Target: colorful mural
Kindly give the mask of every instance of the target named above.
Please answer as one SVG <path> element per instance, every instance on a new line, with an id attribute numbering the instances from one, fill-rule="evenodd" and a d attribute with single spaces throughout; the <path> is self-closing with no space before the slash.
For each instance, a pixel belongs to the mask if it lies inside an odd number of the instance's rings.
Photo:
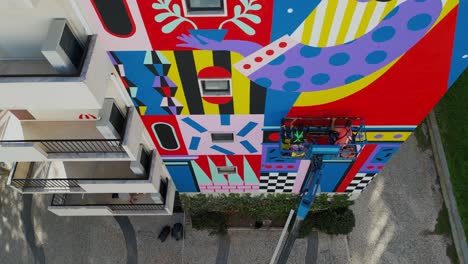
<path id="1" fill-rule="evenodd" d="M 283 156 L 278 143 L 281 120 L 285 117 L 323 118 L 340 117 L 359 117 L 365 120 L 367 138 L 358 155 L 348 159 L 325 159 L 322 170 L 321 188 L 323 192 L 361 193 L 447 90 L 452 60 L 456 73 L 464 62 L 452 58 L 452 52 L 463 52 L 459 43 L 454 43 L 458 0 L 415 0 L 369 1 L 363 0 L 313 1 L 217 0 L 206 6 L 200 6 L 200 2 L 189 0 L 122 0 L 111 3 L 99 0 L 86 0 L 80 5 L 88 14 L 92 25 L 102 38 L 109 52 L 109 56 L 177 186 L 180 192 L 299 192 L 310 167 L 310 160 L 291 159 Z"/>

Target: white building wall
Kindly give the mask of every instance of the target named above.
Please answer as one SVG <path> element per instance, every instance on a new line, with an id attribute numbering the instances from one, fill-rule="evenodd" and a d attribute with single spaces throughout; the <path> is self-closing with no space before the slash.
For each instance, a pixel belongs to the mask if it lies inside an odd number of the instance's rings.
<path id="1" fill-rule="evenodd" d="M 118 181 L 98 181 L 80 180 L 79 185 L 84 189 L 86 193 L 154 193 L 159 191 L 155 187 L 151 182 L 142 180 L 140 181 L 124 181 L 126 180 Z"/>
<path id="2" fill-rule="evenodd" d="M 55 214 L 59 216 L 108 216 L 113 215 L 113 213 L 108 207 L 104 206 L 69 206 L 50 206 L 49 205 L 48 210 Z"/>
<path id="3" fill-rule="evenodd" d="M 81 40 L 85 40 L 85 30 L 72 8 L 70 4 L 70 0 L 28 0 L 36 4 L 29 7 L 26 5 L 7 3 L 18 1 L 18 0 L 2 0 L 0 7 L 0 58 L 3 59 L 39 59 L 43 57 L 40 51 L 43 42 L 46 37 L 48 31 L 50 20 L 54 18 L 66 18 L 72 29 L 78 36 Z M 26 0 L 19 0 L 21 2 L 29 2 Z"/>

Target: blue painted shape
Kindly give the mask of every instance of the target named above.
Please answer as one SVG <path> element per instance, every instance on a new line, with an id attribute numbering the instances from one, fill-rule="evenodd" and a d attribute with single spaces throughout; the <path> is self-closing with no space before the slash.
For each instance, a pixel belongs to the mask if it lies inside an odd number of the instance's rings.
<path id="1" fill-rule="evenodd" d="M 221 125 L 224 126 L 230 126 L 230 115 L 224 114 L 220 116 Z"/>
<path id="2" fill-rule="evenodd" d="M 287 68 L 284 73 L 284 75 L 288 78 L 297 78 L 301 77 L 304 73 L 304 68 L 301 66 L 299 66 L 295 65 L 297 66 L 292 66 Z"/>
<path id="3" fill-rule="evenodd" d="M 394 15 L 398 13 L 399 9 L 399 6 L 398 6 L 394 8 L 391 12 L 387 14 L 383 20 L 385 20 L 389 19 L 394 16 Z"/>
<path id="4" fill-rule="evenodd" d="M 187 118 L 183 118 L 182 121 L 186 122 L 185 123 L 193 128 L 199 132 L 202 133 L 207 131 L 207 129 L 189 117 L 185 117 Z"/>
<path id="5" fill-rule="evenodd" d="M 240 144 L 248 151 L 250 152 L 248 153 L 256 153 L 257 151 L 255 147 L 247 140 L 243 140 L 245 141 L 240 141 Z"/>
<path id="6" fill-rule="evenodd" d="M 428 14 L 424 13 L 422 14 L 420 14 L 416 15 L 410 19 L 407 23 L 407 28 L 412 31 L 418 31 L 424 29 L 431 24 L 432 18 L 432 16 Z"/>
<path id="7" fill-rule="evenodd" d="M 293 106 L 299 95 L 299 93 L 295 92 L 287 92 L 279 91 L 271 89 L 268 89 L 266 98 L 264 118 L 264 126 L 279 126 L 281 123 L 281 119 L 285 117 Z"/>
<path id="8" fill-rule="evenodd" d="M 272 84 L 272 81 L 270 79 L 266 78 L 259 78 L 254 81 L 254 82 L 261 86 L 265 88 L 269 88 Z"/>
<path id="9" fill-rule="evenodd" d="M 124 66 L 125 72 L 125 77 L 134 84 L 138 88 L 138 92 L 135 98 L 137 99 L 147 107 L 145 115 L 170 115 L 160 106 L 163 96 L 153 88 L 153 85 L 155 77 L 153 73 L 148 70 L 144 63 L 146 51 L 115 51 L 114 54 L 121 62 Z M 135 102 L 133 102 L 135 106 L 139 105 Z"/>
<path id="10" fill-rule="evenodd" d="M 393 38 L 396 32 L 396 30 L 391 26 L 385 26 L 378 29 L 372 33 L 372 38 L 374 42 L 379 42 L 377 43 L 384 42 L 385 42 Z"/>
<path id="11" fill-rule="evenodd" d="M 311 154 L 324 155 L 330 155 L 339 154 L 340 150 L 340 146 L 338 145 L 313 145 L 311 149 Z"/>
<path id="12" fill-rule="evenodd" d="M 382 62 L 387 58 L 387 54 L 385 51 L 381 50 L 377 50 L 370 53 L 366 56 L 365 61 L 369 64 L 377 64 Z"/>
<path id="13" fill-rule="evenodd" d="M 201 140 L 201 138 L 199 137 L 195 137 L 195 136 L 191 138 L 191 141 L 189 147 L 190 150 L 197 150 L 199 146 L 199 144 Z"/>
<path id="14" fill-rule="evenodd" d="M 329 63 L 334 66 L 340 66 L 344 65 L 349 62 L 350 58 L 349 54 L 348 54 L 344 52 L 340 52 L 331 56 L 329 60 Z"/>
<path id="15" fill-rule="evenodd" d="M 200 38 L 199 39 L 200 36 L 217 41 L 222 41 L 227 33 L 227 29 L 194 29 L 192 30 L 188 30 L 190 34 L 194 36 L 201 44 L 205 44 L 207 43 Z"/>
<path id="16" fill-rule="evenodd" d="M 354 74 L 356 75 L 352 75 L 350 76 L 345 79 L 345 83 L 348 84 L 363 78 L 365 76 L 358 74 Z"/>
<path id="17" fill-rule="evenodd" d="M 251 132 L 251 130 L 255 128 L 258 124 L 258 123 L 251 121 L 245 125 L 237 134 L 237 136 L 245 137 L 247 134 Z"/>
<path id="18" fill-rule="evenodd" d="M 210 147 L 212 148 L 210 149 L 213 149 L 227 155 L 234 155 L 235 153 L 219 146 L 218 145 L 214 145 Z"/>
<path id="19" fill-rule="evenodd" d="M 322 193 L 323 192 L 333 192 L 342 178 L 344 176 L 351 164 L 350 162 L 324 162 L 323 165 L 322 169 L 321 184 L 320 184 Z"/>
<path id="20" fill-rule="evenodd" d="M 272 42 L 285 35 L 291 35 L 312 12 L 321 1 L 322 0 L 304 0 L 280 1 L 276 0 L 278 1 L 273 1 L 273 14 L 272 29 L 271 42 Z"/>
<path id="21" fill-rule="evenodd" d="M 300 52 L 301 56 L 305 57 L 306 58 L 312 58 L 318 56 L 321 52 L 322 49 L 317 47 L 307 46 L 309 45 L 305 45 L 301 48 Z"/>
<path id="22" fill-rule="evenodd" d="M 273 66 L 280 65 L 284 62 L 286 57 L 285 57 L 284 53 L 283 55 L 281 55 L 276 58 L 270 62 L 269 61 L 269 65 L 275 65 Z"/>
<path id="23" fill-rule="evenodd" d="M 176 185 L 177 191 L 182 192 L 199 192 L 193 173 L 189 165 L 188 164 L 186 165 L 166 165 L 166 167 L 171 176 L 172 180 L 173 180 L 175 185 Z"/>
<path id="24" fill-rule="evenodd" d="M 282 87 L 285 91 L 292 92 L 298 90 L 301 86 L 301 84 L 299 82 L 295 81 L 289 81 L 285 83 L 284 83 Z"/>
<path id="25" fill-rule="evenodd" d="M 458 78 L 465 70 L 468 66 L 468 48 L 468 14 L 468 1 L 459 1 L 458 8 L 458 13 L 456 27 L 455 31 L 454 44 L 452 55 L 451 67 L 449 81 L 449 86 L 450 88 Z"/>
<path id="26" fill-rule="evenodd" d="M 330 80 L 330 76 L 328 74 L 324 73 L 319 73 L 314 75 L 313 75 L 310 80 L 312 84 L 317 85 L 322 85 L 326 83 Z"/>
<path id="27" fill-rule="evenodd" d="M 399 146 L 395 147 L 383 147 L 379 149 L 379 151 L 374 157 L 371 162 L 374 163 L 386 163 L 392 157 L 394 153 L 398 150 Z"/>

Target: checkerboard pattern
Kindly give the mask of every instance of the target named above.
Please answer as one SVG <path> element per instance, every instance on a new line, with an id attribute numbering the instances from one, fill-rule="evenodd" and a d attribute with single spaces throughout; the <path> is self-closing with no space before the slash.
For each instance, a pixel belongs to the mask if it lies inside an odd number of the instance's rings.
<path id="1" fill-rule="evenodd" d="M 260 186 L 259 191 L 262 192 L 287 193 L 291 193 L 293 189 L 294 183 L 298 172 L 260 172 Z"/>
<path id="2" fill-rule="evenodd" d="M 356 175 L 349 185 L 346 189 L 345 192 L 352 193 L 361 193 L 377 174 L 378 173 L 357 173 Z"/>

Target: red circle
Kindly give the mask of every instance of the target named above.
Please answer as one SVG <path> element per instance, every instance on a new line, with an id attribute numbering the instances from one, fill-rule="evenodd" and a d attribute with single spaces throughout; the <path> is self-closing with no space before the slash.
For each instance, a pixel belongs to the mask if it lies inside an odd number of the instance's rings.
<path id="1" fill-rule="evenodd" d="M 294 165 L 288 165 L 287 168 L 294 168 Z"/>
<path id="2" fill-rule="evenodd" d="M 279 47 L 283 48 L 287 47 L 287 43 L 285 42 L 280 42 L 279 45 Z"/>
<path id="3" fill-rule="evenodd" d="M 367 166 L 367 169 L 373 169 L 375 167 L 373 166 Z"/>
<path id="4" fill-rule="evenodd" d="M 246 69 L 250 69 L 251 67 L 251 65 L 250 64 L 247 64 L 243 65 L 243 68 Z"/>
<path id="5" fill-rule="evenodd" d="M 267 49 L 266 54 L 270 56 L 274 54 L 274 50 L 270 50 L 272 49 L 268 50 Z"/>
<path id="6" fill-rule="evenodd" d="M 263 58 L 261 57 L 255 57 L 254 61 L 255 60 L 257 62 L 262 62 L 263 60 Z"/>
<path id="7" fill-rule="evenodd" d="M 276 168 L 283 168 L 283 165 L 277 165 Z"/>
<path id="8" fill-rule="evenodd" d="M 376 168 L 381 169 L 385 166 L 379 166 Z"/>
<path id="9" fill-rule="evenodd" d="M 268 139 L 272 141 L 277 142 L 279 139 L 279 132 L 274 132 L 273 134 L 272 132 L 269 136 L 268 134 Z"/>
<path id="10" fill-rule="evenodd" d="M 272 166 L 270 165 L 265 165 L 265 168 L 272 168 Z"/>

